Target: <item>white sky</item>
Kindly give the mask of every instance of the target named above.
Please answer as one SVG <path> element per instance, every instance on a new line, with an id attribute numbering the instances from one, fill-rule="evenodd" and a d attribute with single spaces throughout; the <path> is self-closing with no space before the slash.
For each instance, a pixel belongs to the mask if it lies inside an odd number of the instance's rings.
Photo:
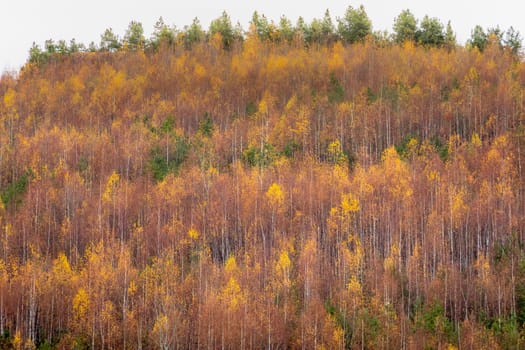
<path id="1" fill-rule="evenodd" d="M 505 30 L 512 25 L 525 37 L 525 22 L 523 18 L 525 3 L 518 0 L 501 0 L 497 1 L 475 0 L 364 0 L 351 2 L 338 0 L 312 1 L 304 0 L 193 0 L 181 1 L 151 0 L 146 1 L 132 0 L 0 0 L 0 71 L 17 70 L 27 59 L 29 49 L 34 41 L 42 47 L 46 39 L 58 40 L 63 39 L 68 42 L 72 38 L 87 45 L 92 41 L 98 44 L 100 40 L 100 34 L 107 28 L 111 27 L 122 38 L 130 20 L 141 21 L 148 38 L 155 23 L 161 15 L 167 24 L 176 25 L 178 29 L 191 23 L 193 17 L 198 17 L 206 30 L 211 20 L 220 16 L 223 10 L 227 11 L 233 23 L 240 22 L 244 29 L 248 29 L 248 24 L 254 10 L 266 15 L 268 19 L 278 22 L 281 15 L 286 15 L 294 24 L 299 16 L 303 16 L 307 22 L 314 18 L 321 18 L 328 7 L 335 23 L 337 17 L 343 16 L 346 8 L 350 5 L 357 7 L 362 3 L 372 21 L 374 30 L 391 30 L 394 18 L 404 9 L 410 9 L 419 20 L 426 14 L 432 17 L 437 17 L 445 24 L 450 20 L 459 42 L 464 43 L 470 36 L 471 29 L 478 23 L 485 28 L 498 25 Z"/>

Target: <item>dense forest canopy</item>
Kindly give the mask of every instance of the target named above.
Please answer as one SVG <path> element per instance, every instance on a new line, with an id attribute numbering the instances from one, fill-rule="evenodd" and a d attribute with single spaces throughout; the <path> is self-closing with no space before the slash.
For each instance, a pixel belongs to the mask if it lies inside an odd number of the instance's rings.
<path id="1" fill-rule="evenodd" d="M 364 7 L 352 8 L 334 22 L 329 13 L 307 24 L 300 18 L 295 26 L 285 16 L 276 24 L 256 12 L 246 33 L 223 13 L 205 32 L 198 20 L 178 31 L 159 20 L 150 39 L 145 38 L 141 23 L 132 22 L 122 39 L 108 28 L 97 45 L 48 41 L 43 49 L 33 45 L 27 64 L 15 75 L 3 74 L 0 87 L 0 348 L 57 349 L 331 348 L 408 349 L 437 348 L 515 349 L 525 342 L 525 165 L 525 73 L 519 32 L 476 27 L 467 46 L 457 45 L 451 27 L 427 16 L 418 21 L 407 9 L 395 19 L 393 34 L 373 32 Z"/>

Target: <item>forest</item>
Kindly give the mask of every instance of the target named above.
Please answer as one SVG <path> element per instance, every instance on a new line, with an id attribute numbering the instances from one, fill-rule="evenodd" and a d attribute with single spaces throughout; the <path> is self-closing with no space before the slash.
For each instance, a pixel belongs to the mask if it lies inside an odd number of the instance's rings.
<path id="1" fill-rule="evenodd" d="M 97 45 L 48 40 L 43 48 L 33 44 L 27 62 L 17 73 L 3 73 L 0 84 L 0 349 L 521 349 L 525 343 L 525 69 L 519 32 L 476 27 L 466 45 L 457 44 L 452 27 L 427 16 L 418 21 L 407 9 L 395 19 L 392 34 L 375 32 L 362 5 L 333 22 L 329 13 L 307 24 L 300 18 L 295 26 L 283 16 L 278 24 L 255 12 L 248 31 L 234 25 L 225 12 L 204 30 L 197 19 L 181 31 L 158 21 L 151 38 L 146 40 L 141 23 L 132 21 L 123 39 L 108 28 Z"/>

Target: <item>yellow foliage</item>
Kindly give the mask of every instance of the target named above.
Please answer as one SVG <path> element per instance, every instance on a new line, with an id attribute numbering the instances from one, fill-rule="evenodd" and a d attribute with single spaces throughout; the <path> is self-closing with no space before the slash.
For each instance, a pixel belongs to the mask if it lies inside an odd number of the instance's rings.
<path id="1" fill-rule="evenodd" d="M 251 35 L 247 37 L 247 39 L 243 42 L 242 49 L 243 49 L 242 56 L 242 61 L 247 62 L 251 62 L 255 59 L 260 56 L 260 42 L 258 39 L 257 35 Z"/>
<path id="2" fill-rule="evenodd" d="M 427 179 L 431 182 L 438 181 L 440 177 L 440 173 L 433 169 L 432 169 L 428 171 L 426 175 L 427 175 Z"/>
<path id="3" fill-rule="evenodd" d="M 479 136 L 476 132 L 474 132 L 471 137 L 471 144 L 476 147 L 480 147 L 482 144 L 482 142 Z"/>
<path id="4" fill-rule="evenodd" d="M 509 183 L 505 182 L 497 182 L 495 186 L 496 193 L 500 196 L 505 198 L 505 197 L 509 198 L 508 197 L 512 196 L 513 192 L 512 186 Z"/>
<path id="5" fill-rule="evenodd" d="M 407 164 L 401 160 L 393 145 L 385 150 L 382 155 L 383 167 L 384 167 L 383 176 L 391 182 L 391 186 L 390 190 L 393 195 L 405 198 L 411 197 L 413 193 L 409 180 L 410 176 Z"/>
<path id="6" fill-rule="evenodd" d="M 338 112 L 343 116 L 351 112 L 352 108 L 352 103 L 347 101 L 345 101 L 338 104 Z"/>
<path id="7" fill-rule="evenodd" d="M 417 84 L 410 88 L 410 96 L 415 97 L 421 96 L 423 94 L 423 90 L 422 92 L 420 85 Z"/>
<path id="8" fill-rule="evenodd" d="M 211 166 L 207 169 L 206 173 L 208 177 L 208 178 L 212 178 L 218 175 L 218 169 L 215 167 Z"/>
<path id="9" fill-rule="evenodd" d="M 307 138 L 310 130 L 310 119 L 308 115 L 308 111 L 305 107 L 301 107 L 293 116 L 290 120 L 293 120 L 293 124 L 291 126 L 290 131 L 294 137 L 299 140 L 303 140 Z"/>
<path id="10" fill-rule="evenodd" d="M 498 150 L 493 148 L 491 149 L 490 149 L 487 155 L 487 158 L 489 162 L 498 162 L 501 158 L 501 156 Z"/>
<path id="11" fill-rule="evenodd" d="M 75 317 L 80 319 L 81 318 L 85 317 L 86 314 L 90 303 L 88 294 L 84 288 L 80 288 L 73 299 L 73 310 Z"/>
<path id="12" fill-rule="evenodd" d="M 351 276 L 351 277 L 347 285 L 347 288 L 351 295 L 356 296 L 361 295 L 362 291 L 362 287 L 356 276 Z"/>
<path id="13" fill-rule="evenodd" d="M 22 347 L 22 338 L 20 333 L 21 332 L 17 330 L 14 337 L 12 342 L 14 349 L 21 349 Z"/>
<path id="14" fill-rule="evenodd" d="M 337 324 L 334 328 L 333 333 L 333 343 L 336 344 L 343 344 L 344 340 L 344 331 L 342 327 L 338 325 Z"/>
<path id="15" fill-rule="evenodd" d="M 273 75 L 280 75 L 282 71 L 286 69 L 286 67 L 288 64 L 288 59 L 286 56 L 278 55 L 273 55 L 268 58 L 266 68 L 268 72 L 268 74 Z"/>
<path id="16" fill-rule="evenodd" d="M 466 80 L 472 84 L 476 84 L 479 80 L 479 74 L 475 67 L 471 67 L 467 75 Z"/>
<path id="17" fill-rule="evenodd" d="M 459 189 L 453 189 L 452 193 L 451 204 L 451 210 L 452 218 L 456 221 L 460 219 L 463 214 L 468 208 L 464 200 L 465 195 L 465 191 L 461 188 Z"/>
<path id="18" fill-rule="evenodd" d="M 407 146 L 409 153 L 412 154 L 415 150 L 418 144 L 418 140 L 415 138 L 411 138 L 408 143 Z"/>
<path id="19" fill-rule="evenodd" d="M 81 92 L 85 90 L 84 82 L 83 81 L 80 77 L 81 76 L 73 75 L 69 80 L 69 84 L 71 89 L 76 92 Z"/>
<path id="20" fill-rule="evenodd" d="M 194 73 L 197 78 L 201 78 L 205 77 L 206 73 L 206 69 L 201 65 L 200 64 L 196 64 L 194 68 Z"/>
<path id="21" fill-rule="evenodd" d="M 386 258 L 385 259 L 383 265 L 384 266 L 384 270 L 389 272 L 393 272 L 394 270 L 394 259 L 390 256 Z"/>
<path id="22" fill-rule="evenodd" d="M 395 270 L 396 266 L 396 261 L 398 260 L 400 253 L 399 247 L 395 242 L 391 247 L 390 255 L 384 260 L 384 267 L 385 271 L 392 272 Z"/>
<path id="23" fill-rule="evenodd" d="M 118 73 L 113 76 L 111 80 L 111 84 L 108 86 L 112 89 L 109 90 L 114 94 L 118 92 L 116 91 L 121 91 L 124 87 L 126 83 L 126 79 L 125 74 L 123 71 L 119 71 Z"/>
<path id="24" fill-rule="evenodd" d="M 348 245 L 353 247 L 353 250 L 350 256 L 348 263 L 349 269 L 352 274 L 357 275 L 360 271 L 363 260 L 363 251 L 361 243 L 359 238 L 354 235 L 350 235 L 348 239 Z"/>
<path id="25" fill-rule="evenodd" d="M 391 256 L 395 257 L 397 258 L 400 254 L 400 250 L 398 245 L 396 244 L 398 243 L 393 243 L 391 247 Z"/>
<path id="26" fill-rule="evenodd" d="M 502 134 L 504 135 L 500 135 L 494 139 L 493 143 L 493 147 L 496 147 L 500 149 L 504 149 L 508 147 L 508 138 L 506 134 Z"/>
<path id="27" fill-rule="evenodd" d="M 333 162 L 337 164 L 344 164 L 347 160 L 346 156 L 343 151 L 342 146 L 339 140 L 335 140 L 329 144 L 327 150 L 330 157 Z"/>
<path id="28" fill-rule="evenodd" d="M 340 151 L 341 153 L 342 148 L 340 143 L 339 140 L 335 140 L 328 145 L 328 153 L 331 155 L 338 154 Z"/>
<path id="29" fill-rule="evenodd" d="M 138 289 L 136 284 L 135 281 L 130 281 L 127 291 L 130 296 L 132 296 L 136 293 L 137 289 Z"/>
<path id="30" fill-rule="evenodd" d="M 289 272 L 291 265 L 291 261 L 287 252 L 286 251 L 282 251 L 279 257 L 277 265 L 277 272 L 281 273 L 286 274 Z"/>
<path id="31" fill-rule="evenodd" d="M 9 88 L 5 94 L 3 99 L 4 105 L 7 109 L 10 109 L 14 107 L 15 106 L 16 98 L 16 93 L 13 89 Z"/>
<path id="32" fill-rule="evenodd" d="M 169 320 L 166 314 L 161 313 L 163 314 L 158 315 L 156 319 L 155 320 L 154 325 L 152 330 L 152 334 L 156 336 L 156 338 L 161 339 L 161 342 L 164 343 L 166 342 L 166 338 L 169 332 Z"/>
<path id="33" fill-rule="evenodd" d="M 359 211 L 360 207 L 359 199 L 354 196 L 350 193 L 342 195 L 341 206 L 342 211 L 344 215 L 347 215 L 351 213 Z"/>
<path id="34" fill-rule="evenodd" d="M 64 253 L 60 253 L 57 258 L 57 259 L 54 260 L 53 267 L 53 274 L 58 277 L 58 276 L 66 282 L 67 280 L 70 276 L 72 272 L 70 265 L 67 258 Z"/>
<path id="35" fill-rule="evenodd" d="M 339 185 L 344 186 L 348 184 L 349 183 L 348 178 L 348 173 L 347 168 L 341 165 L 337 164 L 335 164 L 332 169 L 333 179 L 334 183 L 334 187 Z"/>
<path id="36" fill-rule="evenodd" d="M 296 105 L 297 103 L 297 96 L 294 94 L 288 101 L 285 107 L 285 112 L 287 113 L 291 112 Z"/>
<path id="37" fill-rule="evenodd" d="M 263 98 L 260 102 L 258 106 L 258 110 L 259 114 L 263 115 L 267 115 L 268 113 L 268 104 L 266 100 L 266 99 Z"/>
<path id="38" fill-rule="evenodd" d="M 329 57 L 328 62 L 328 66 L 330 71 L 336 71 L 341 68 L 343 67 L 344 63 L 343 59 L 344 51 L 344 47 L 340 41 L 337 41 L 333 46 L 331 55 Z"/>
<path id="39" fill-rule="evenodd" d="M 188 232 L 188 236 L 193 240 L 197 240 L 199 238 L 199 234 L 198 231 L 193 228 L 189 228 L 191 229 Z"/>
<path id="40" fill-rule="evenodd" d="M 500 166 L 501 163 L 504 163 L 505 158 L 504 154 L 506 149 L 508 149 L 508 139 L 506 135 L 503 135 L 496 138 L 487 154 L 487 159 L 488 163 L 492 163 L 492 166 Z"/>
<path id="41" fill-rule="evenodd" d="M 329 219 L 332 218 L 337 218 L 339 215 L 339 209 L 337 207 L 333 207 L 330 209 L 329 218 Z M 335 224 L 337 224 L 332 220 L 330 221 Z"/>
<path id="42" fill-rule="evenodd" d="M 233 72 L 242 79 L 246 78 L 249 72 L 249 64 L 246 60 L 242 60 L 240 56 L 234 56 L 233 58 L 232 56 L 231 67 Z"/>
<path id="43" fill-rule="evenodd" d="M 225 266 L 225 271 L 229 273 L 236 273 L 238 270 L 238 268 L 235 257 L 232 255 L 230 255 L 226 261 Z"/>
<path id="44" fill-rule="evenodd" d="M 111 175 L 109 177 L 107 181 L 106 185 L 102 198 L 104 202 L 108 202 L 111 201 L 112 196 L 117 185 L 120 180 L 120 176 L 114 170 Z"/>
<path id="45" fill-rule="evenodd" d="M 143 233 L 144 229 L 140 224 L 135 222 L 133 225 L 133 234 L 136 235 L 141 235 Z"/>
<path id="46" fill-rule="evenodd" d="M 290 277 L 291 261 L 287 252 L 287 251 L 283 250 L 280 254 L 275 268 L 277 276 L 277 278 L 281 280 L 286 287 L 290 284 Z"/>
<path id="47" fill-rule="evenodd" d="M 273 163 L 275 169 L 282 169 L 288 167 L 289 167 L 290 163 L 289 159 L 284 156 L 280 156 L 280 157 L 276 159 Z"/>
<path id="48" fill-rule="evenodd" d="M 217 50 L 220 50 L 223 46 L 223 37 L 220 32 L 216 32 L 211 38 L 210 42 L 213 47 Z"/>
<path id="49" fill-rule="evenodd" d="M 244 303 L 245 299 L 244 295 L 241 291 L 240 285 L 234 277 L 230 277 L 227 284 L 223 289 L 221 295 L 221 299 L 227 303 L 228 307 L 231 311 L 237 310 L 239 304 Z"/>
<path id="50" fill-rule="evenodd" d="M 278 207 L 282 205 L 284 201 L 284 194 L 280 186 L 276 183 L 272 183 L 265 194 L 267 198 L 272 206 L 276 206 Z"/>

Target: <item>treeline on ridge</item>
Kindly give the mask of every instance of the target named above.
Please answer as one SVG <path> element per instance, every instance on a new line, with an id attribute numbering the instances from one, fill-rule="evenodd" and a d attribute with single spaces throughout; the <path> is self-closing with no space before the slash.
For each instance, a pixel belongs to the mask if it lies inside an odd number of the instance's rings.
<path id="1" fill-rule="evenodd" d="M 394 20 L 393 33 L 382 31 L 373 31 L 372 23 L 363 5 L 356 8 L 349 6 L 344 15 L 334 22 L 328 10 L 321 19 L 314 18 L 309 24 L 300 16 L 295 25 L 285 16 L 281 16 L 279 22 L 269 21 L 265 15 L 259 15 L 257 11 L 253 13 L 247 33 L 238 22 L 235 26 L 225 10 L 221 16 L 211 22 L 206 32 L 196 17 L 190 25 L 184 26 L 182 30 L 166 24 L 161 16 L 156 23 L 151 38 L 146 39 L 142 22 L 131 21 L 123 37 L 119 37 L 111 28 L 105 30 L 98 45 L 92 42 L 87 46 L 72 39 L 69 43 L 63 40 L 56 42 L 52 39 L 46 41 L 42 50 L 35 42 L 30 50 L 29 61 L 36 63 L 46 62 L 51 56 L 71 54 L 82 52 L 133 50 L 155 51 L 162 45 L 172 46 L 179 45 L 189 48 L 196 43 L 213 40 L 221 42 L 225 50 L 242 43 L 248 35 L 257 35 L 260 40 L 279 43 L 292 43 L 309 46 L 319 44 L 324 45 L 340 41 L 346 44 L 360 42 L 368 38 L 382 45 L 400 44 L 408 40 L 426 47 L 443 47 L 452 48 L 457 45 L 455 34 L 449 20 L 446 26 L 437 18 L 426 15 L 420 21 L 408 10 L 403 10 Z M 522 47 L 522 35 L 512 27 L 505 31 L 498 27 L 484 29 L 478 25 L 472 31 L 466 46 L 482 51 L 487 45 L 489 40 L 493 40 L 517 54 Z"/>

